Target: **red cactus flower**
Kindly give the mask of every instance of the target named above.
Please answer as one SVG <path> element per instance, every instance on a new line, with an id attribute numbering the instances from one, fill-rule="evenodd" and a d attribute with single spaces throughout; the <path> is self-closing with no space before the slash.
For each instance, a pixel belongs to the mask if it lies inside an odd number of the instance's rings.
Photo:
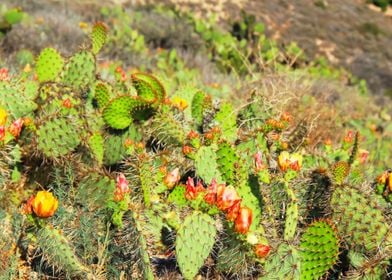
<path id="1" fill-rule="evenodd" d="M 241 201 L 239 200 L 232 205 L 232 206 L 226 210 L 227 214 L 226 216 L 227 220 L 231 221 L 235 221 L 238 216 L 240 208 Z"/>
<path id="2" fill-rule="evenodd" d="M 204 199 L 207 203 L 211 205 L 215 204 L 217 197 L 217 193 L 218 185 L 215 178 L 213 179 L 212 179 L 211 183 L 207 190 L 207 194 L 205 195 Z"/>
<path id="3" fill-rule="evenodd" d="M 12 123 L 8 129 L 11 134 L 16 138 L 19 137 L 20 134 L 24 123 L 24 120 L 21 118 L 19 118 Z"/>
<path id="4" fill-rule="evenodd" d="M 114 195 L 114 200 L 117 201 L 121 201 L 124 197 L 125 194 L 130 193 L 129 185 L 127 180 L 124 174 L 122 173 L 121 173 L 117 176 L 116 181 L 116 189 Z"/>
<path id="5" fill-rule="evenodd" d="M 220 210 L 225 211 L 231 207 L 237 202 L 241 200 L 236 190 L 232 187 L 218 186 L 217 193 L 217 206 Z"/>
<path id="6" fill-rule="evenodd" d="M 354 132 L 350 130 L 350 132 L 349 130 L 347 134 L 344 138 L 343 141 L 347 143 L 352 143 L 354 139 Z"/>
<path id="7" fill-rule="evenodd" d="M 239 210 L 237 218 L 235 220 L 235 231 L 242 234 L 246 234 L 248 232 L 252 222 L 252 210 L 246 207 L 243 207 Z"/>
<path id="8" fill-rule="evenodd" d="M 198 194 L 199 193 L 205 191 L 205 190 L 200 180 L 197 184 L 196 187 L 194 181 L 191 177 L 188 177 L 186 185 L 186 189 L 185 196 L 188 200 L 192 200 L 196 198 Z"/>
<path id="9" fill-rule="evenodd" d="M 5 137 L 6 133 L 6 130 L 4 125 L 0 126 L 0 141 L 3 141 Z"/>
<path id="10" fill-rule="evenodd" d="M 260 258 L 266 258 L 264 257 L 268 256 L 269 252 L 270 252 L 271 248 L 269 245 L 261 244 L 257 244 L 255 248 L 255 254 Z"/>
<path id="11" fill-rule="evenodd" d="M 8 69 L 6 68 L 1 68 L 0 71 L 0 81 L 5 81 L 9 80 L 9 76 Z"/>
<path id="12" fill-rule="evenodd" d="M 360 149 L 359 152 L 359 160 L 361 164 L 364 164 L 366 161 L 368 157 L 369 153 L 369 151 L 362 149 Z"/>

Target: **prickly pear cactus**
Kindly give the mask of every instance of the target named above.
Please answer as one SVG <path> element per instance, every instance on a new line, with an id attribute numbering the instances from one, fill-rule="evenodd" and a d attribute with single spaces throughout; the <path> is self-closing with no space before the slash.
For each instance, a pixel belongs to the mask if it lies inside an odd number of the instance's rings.
<path id="1" fill-rule="evenodd" d="M 38 79 L 42 84 L 42 82 L 55 81 L 62 69 L 64 64 L 64 60 L 60 54 L 55 49 L 51 48 L 47 48 L 42 50 L 37 60 L 36 70 Z"/>
<path id="2" fill-rule="evenodd" d="M 210 253 L 214 244 L 216 235 L 216 228 L 214 224 L 214 220 L 209 216 L 205 214 L 195 212 L 195 213 L 187 217 L 186 217 L 177 234 L 176 243 L 176 251 L 177 261 L 182 274 L 185 279 L 193 279 L 196 275 Z"/>
<path id="3" fill-rule="evenodd" d="M 74 54 L 66 63 L 64 67 L 63 71 L 61 75 L 62 79 L 62 82 L 66 85 L 74 88 L 80 90 L 88 86 L 88 85 L 92 85 L 95 80 L 95 59 L 94 55 L 90 52 L 86 50 L 83 50 L 78 53 Z"/>
<path id="4" fill-rule="evenodd" d="M 206 182 L 211 182 L 213 178 L 219 183 L 223 182 L 223 180 L 218 167 L 216 154 L 214 150 L 214 146 L 202 146 L 198 151 L 196 155 L 195 162 L 195 166 L 197 174 Z"/>
<path id="5" fill-rule="evenodd" d="M 88 277 L 92 275 L 88 267 L 81 263 L 78 257 L 75 255 L 74 250 L 70 245 L 66 238 L 56 229 L 46 226 L 37 230 L 36 235 L 37 241 L 37 246 L 41 249 L 44 256 L 47 262 L 52 265 L 56 268 L 61 270 L 65 272 L 68 276 L 73 277 Z"/>
<path id="6" fill-rule="evenodd" d="M 328 221 L 317 221 L 308 226 L 301 237 L 300 252 L 299 251 L 301 265 L 300 269 L 301 273 L 301 279 L 318 279 L 326 273 L 330 269 L 331 269 L 338 259 L 339 249 L 339 240 L 336 232 L 333 226 Z"/>
<path id="7" fill-rule="evenodd" d="M 91 34 L 92 53 L 96 55 L 101 50 L 105 43 L 107 38 L 107 28 L 105 24 L 101 22 L 97 22 L 93 27 Z"/>
<path id="8" fill-rule="evenodd" d="M 332 218 L 341 236 L 344 236 L 346 241 L 351 248 L 356 248 L 359 250 L 373 251 L 379 248 L 389 229 L 382 212 L 374 199 L 365 195 L 353 187 L 346 185 L 336 188 L 332 195 L 331 202 Z"/>

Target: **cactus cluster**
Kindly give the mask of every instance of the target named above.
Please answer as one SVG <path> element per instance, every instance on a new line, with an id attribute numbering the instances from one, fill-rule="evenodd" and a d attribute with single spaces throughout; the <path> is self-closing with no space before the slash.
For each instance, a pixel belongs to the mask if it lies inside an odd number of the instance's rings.
<path id="1" fill-rule="evenodd" d="M 38 55 L 33 76 L 14 77 L 8 81 L 0 81 L 0 217 L 5 223 L 0 225 L 0 251 L 5 257 L 0 260 L 0 279 L 15 274 L 18 267 L 17 258 L 25 260 L 25 270 L 19 269 L 30 280 L 34 274 L 70 279 L 157 279 L 165 272 L 180 273 L 184 279 L 194 279 L 198 274 L 207 278 L 230 277 L 270 279 L 323 279 L 333 274 L 342 277 L 370 275 L 368 279 L 384 279 L 387 274 L 386 268 L 392 257 L 392 242 L 390 206 L 361 175 L 363 164 L 358 156 L 361 135 L 343 141 L 342 147 L 320 147 L 320 153 L 311 154 L 310 149 L 294 140 L 287 144 L 295 126 L 292 115 L 270 112 L 259 113 L 254 104 L 266 97 L 251 95 L 252 100 L 238 112 L 229 100 L 215 101 L 212 95 L 187 84 L 171 93 L 158 78 L 148 73 L 137 72 L 122 79 L 104 79 L 97 65 L 97 58 L 107 39 L 108 28 L 102 22 L 93 26 L 88 45 L 66 59 L 56 49 L 46 48 Z M 377 180 L 384 197 L 392 193 L 392 175 L 387 173 Z M 256 117 L 243 126 L 245 115 Z M 14 227 L 19 234 L 10 235 Z"/>

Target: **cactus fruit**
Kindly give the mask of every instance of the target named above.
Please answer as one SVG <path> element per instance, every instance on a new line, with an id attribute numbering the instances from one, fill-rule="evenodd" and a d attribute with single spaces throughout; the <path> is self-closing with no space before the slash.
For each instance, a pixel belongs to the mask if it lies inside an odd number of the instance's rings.
<path id="1" fill-rule="evenodd" d="M 94 55 L 90 52 L 85 50 L 82 50 L 71 57 L 67 62 L 64 67 L 63 71 L 61 75 L 63 83 L 67 86 L 69 86 L 79 90 L 83 89 L 87 86 L 93 84 L 95 77 L 95 59 Z"/>
<path id="2" fill-rule="evenodd" d="M 382 212 L 379 208 L 375 200 L 363 194 L 358 190 L 349 186 L 343 186 L 335 189 L 332 195 L 331 200 L 332 218 L 335 223 L 340 235 L 344 237 L 350 248 L 369 251 L 376 250 L 381 244 L 389 229 Z"/>
<path id="3" fill-rule="evenodd" d="M 51 48 L 44 48 L 41 52 L 37 60 L 36 65 L 36 70 L 38 79 L 42 84 L 42 82 L 55 81 L 62 69 L 64 64 L 64 60 L 59 53 L 55 49 Z"/>
<path id="4" fill-rule="evenodd" d="M 300 250 L 299 252 L 301 265 L 300 267 L 301 275 L 301 279 L 318 279 L 326 273 L 337 262 L 339 253 L 339 240 L 335 229 L 329 222 L 320 220 L 315 222 L 308 226 L 301 237 Z"/>
<path id="5" fill-rule="evenodd" d="M 38 248 L 42 250 L 44 258 L 48 263 L 61 270 L 69 276 L 74 277 L 87 277 L 92 275 L 88 267 L 81 263 L 78 257 L 75 255 L 74 250 L 70 245 L 66 238 L 61 234 L 59 230 L 52 228 L 49 226 L 45 226 L 37 230 L 36 235 Z"/>
<path id="6" fill-rule="evenodd" d="M 210 253 L 214 244 L 216 235 L 216 228 L 214 224 L 214 220 L 208 215 L 195 212 L 194 213 L 186 217 L 177 234 L 176 243 L 176 251 L 177 261 L 182 274 L 185 279 L 193 279 L 197 274 L 199 270 Z"/>
<path id="7" fill-rule="evenodd" d="M 96 55 L 96 53 L 97 55 L 105 43 L 107 38 L 107 28 L 105 24 L 101 22 L 97 22 L 93 27 L 91 35 L 92 53 Z"/>
<path id="8" fill-rule="evenodd" d="M 166 96 L 166 93 L 164 88 L 160 81 L 152 75 L 144 73 L 134 73 L 131 77 L 133 84 L 139 96 L 144 100 L 148 102 L 162 102 Z"/>

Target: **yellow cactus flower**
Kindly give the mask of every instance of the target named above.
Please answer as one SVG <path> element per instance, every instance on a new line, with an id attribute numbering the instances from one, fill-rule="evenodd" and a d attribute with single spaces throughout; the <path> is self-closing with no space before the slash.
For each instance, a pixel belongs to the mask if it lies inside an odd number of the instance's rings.
<path id="1" fill-rule="evenodd" d="M 7 119 L 8 115 L 6 111 L 2 108 L 0 108 L 0 126 L 2 126 L 6 124 Z"/>
<path id="2" fill-rule="evenodd" d="M 174 106 L 181 110 L 181 111 L 185 110 L 188 106 L 188 104 L 186 100 L 182 98 L 178 97 L 174 97 L 172 101 L 173 106 Z"/>
<path id="3" fill-rule="evenodd" d="M 286 171 L 290 165 L 290 154 L 286 151 L 282 151 L 278 158 L 278 164 L 280 168 L 282 171 Z"/>
<path id="4" fill-rule="evenodd" d="M 53 216 L 58 207 L 58 200 L 54 197 L 52 193 L 47 191 L 39 191 L 36 195 L 32 203 L 32 207 L 33 211 L 38 217 L 43 218 L 47 218 Z"/>

